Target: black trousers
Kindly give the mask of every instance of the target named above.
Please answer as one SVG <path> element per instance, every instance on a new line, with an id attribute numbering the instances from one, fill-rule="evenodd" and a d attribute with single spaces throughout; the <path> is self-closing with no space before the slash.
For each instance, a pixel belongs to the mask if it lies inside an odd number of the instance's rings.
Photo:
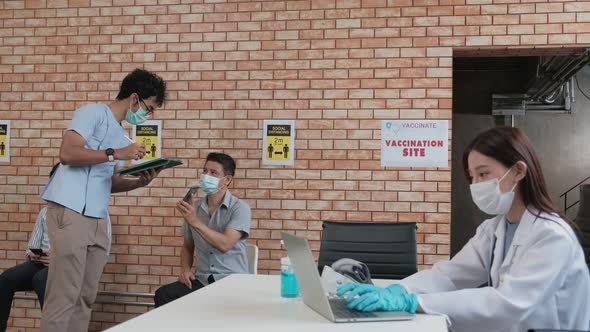
<path id="1" fill-rule="evenodd" d="M 13 299 L 15 292 L 20 291 L 26 291 L 35 290 L 42 308 L 43 306 L 45 290 L 48 272 L 48 268 L 39 263 L 26 262 L 5 270 L 0 276 L 0 332 L 4 332 L 7 327 L 7 323 L 10 312 Z"/>
<path id="2" fill-rule="evenodd" d="M 155 293 L 154 300 L 156 308 L 173 301 L 184 296 L 193 292 L 205 286 L 196 279 L 192 281 L 192 288 L 189 288 L 185 285 L 178 281 L 163 286 L 157 289 Z M 215 281 L 211 275 L 208 280 L 210 284 Z"/>

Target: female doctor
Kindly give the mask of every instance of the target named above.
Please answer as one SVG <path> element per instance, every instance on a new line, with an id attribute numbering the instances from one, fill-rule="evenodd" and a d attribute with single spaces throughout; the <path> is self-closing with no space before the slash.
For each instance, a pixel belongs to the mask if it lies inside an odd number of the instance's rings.
<path id="1" fill-rule="evenodd" d="M 398 284 L 383 288 L 361 284 L 347 284 L 338 289 L 339 296 L 347 294 L 348 307 L 362 311 L 405 311 L 444 315 L 452 331 L 526 331 L 533 328 L 539 329 L 590 330 L 590 278 L 582 249 L 566 217 L 557 212 L 549 197 L 539 162 L 530 142 L 521 130 L 514 128 L 493 128 L 477 136 L 464 151 L 463 163 L 466 174 L 471 183 L 470 190 L 475 204 L 485 213 L 497 216 L 483 222 L 469 241 L 450 261 L 436 263 L 430 270 L 424 270 L 404 279 Z"/>

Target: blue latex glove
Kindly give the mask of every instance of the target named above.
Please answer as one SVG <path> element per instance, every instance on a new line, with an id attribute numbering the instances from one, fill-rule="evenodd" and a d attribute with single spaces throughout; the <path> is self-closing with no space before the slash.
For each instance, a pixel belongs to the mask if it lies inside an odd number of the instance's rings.
<path id="1" fill-rule="evenodd" d="M 337 295 L 341 296 L 347 292 L 351 292 L 346 299 L 348 303 L 347 308 L 368 312 L 373 311 L 403 311 L 415 313 L 417 309 L 418 303 L 416 295 L 407 293 L 403 287 L 397 284 L 392 285 L 387 288 L 381 288 L 370 285 L 360 284 L 349 284 L 341 286 L 337 290 Z M 359 297 L 355 299 L 355 295 L 359 295 Z"/>
<path id="2" fill-rule="evenodd" d="M 349 283 L 341 286 L 337 288 L 337 295 L 341 296 L 350 291 L 346 299 L 347 302 L 351 302 L 356 296 L 361 296 L 368 293 L 385 289 L 383 288 L 368 284 L 353 283 Z M 398 284 L 393 284 L 387 287 L 393 294 L 405 294 L 406 292 L 402 286 Z"/>

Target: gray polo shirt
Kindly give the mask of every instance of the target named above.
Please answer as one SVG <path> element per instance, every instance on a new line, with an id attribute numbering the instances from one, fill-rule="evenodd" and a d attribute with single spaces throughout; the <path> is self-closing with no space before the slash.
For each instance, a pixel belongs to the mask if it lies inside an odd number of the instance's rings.
<path id="1" fill-rule="evenodd" d="M 251 221 L 251 211 L 249 205 L 243 201 L 235 197 L 227 190 L 222 203 L 210 217 L 208 213 L 207 199 L 201 199 L 195 203 L 199 220 L 212 229 L 221 233 L 227 228 L 230 228 L 242 232 L 243 236 L 232 249 L 225 253 L 222 253 L 211 245 L 200 236 L 198 232 L 185 222 L 182 229 L 183 236 L 185 240 L 193 240 L 195 246 L 196 266 L 196 277 L 202 284 L 207 285 L 209 276 L 212 275 L 215 280 L 219 280 L 228 275 L 234 273 L 249 273 L 244 240 L 248 237 Z"/>

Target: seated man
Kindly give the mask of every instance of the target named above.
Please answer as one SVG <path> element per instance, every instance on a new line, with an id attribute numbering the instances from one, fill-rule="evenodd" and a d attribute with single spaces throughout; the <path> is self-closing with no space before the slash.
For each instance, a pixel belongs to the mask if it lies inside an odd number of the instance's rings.
<path id="1" fill-rule="evenodd" d="M 158 307 L 186 295 L 228 275 L 234 273 L 249 273 L 245 247 L 245 240 L 248 236 L 251 220 L 251 211 L 247 203 L 235 197 L 228 191 L 228 187 L 232 180 L 235 173 L 235 161 L 228 155 L 220 153 L 210 153 L 207 157 L 199 183 L 200 188 L 207 195 L 202 199 L 195 202 L 193 198 L 188 203 L 182 200 L 177 203 L 177 208 L 181 213 L 185 221 L 182 231 L 184 240 L 181 252 L 181 273 L 176 282 L 160 287 L 155 294 L 155 306 Z M 197 257 L 196 274 L 191 271 L 193 263 L 194 253 Z"/>
<path id="2" fill-rule="evenodd" d="M 28 248 L 25 253 L 26 262 L 5 270 L 0 276 L 0 332 L 4 332 L 7 328 L 7 323 L 11 308 L 12 302 L 15 292 L 20 291 L 26 291 L 35 290 L 41 307 L 43 306 L 45 290 L 48 272 L 49 258 L 49 250 L 50 246 L 45 220 L 47 207 L 44 207 L 39 213 L 28 244 Z M 42 250 L 44 255 L 38 255 L 30 251 L 30 248 Z M 53 175 L 60 163 L 54 165 L 50 173 L 50 177 Z"/>

